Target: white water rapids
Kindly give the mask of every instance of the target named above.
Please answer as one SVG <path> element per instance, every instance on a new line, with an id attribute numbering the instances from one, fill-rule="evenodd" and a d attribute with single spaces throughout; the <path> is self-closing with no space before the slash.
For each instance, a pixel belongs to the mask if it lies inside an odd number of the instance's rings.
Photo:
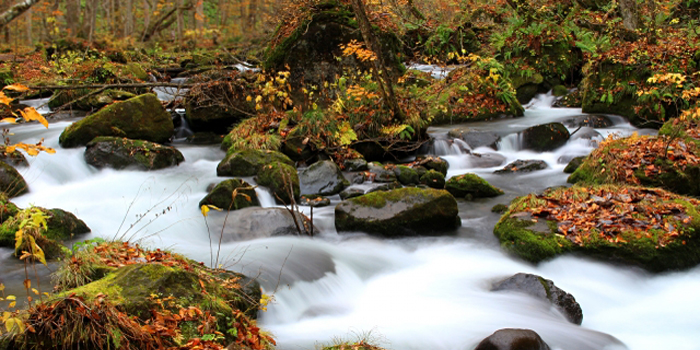
<path id="1" fill-rule="evenodd" d="M 314 210 L 315 225 L 324 232 L 314 239 L 287 237 L 224 244 L 220 249 L 227 268 L 259 277 L 266 292 L 274 294 L 275 301 L 260 317 L 261 326 L 276 337 L 279 349 L 312 349 L 335 338 L 350 338 L 370 332 L 378 344 L 397 350 L 472 349 L 479 341 L 501 327 L 532 328 L 554 349 L 581 350 L 608 349 L 664 349 L 691 350 L 700 348 L 700 301 L 696 293 L 700 288 L 700 268 L 674 273 L 654 275 L 635 269 L 566 255 L 534 267 L 502 252 L 491 230 L 499 217 L 488 210 L 496 203 L 507 203 L 514 197 L 566 183 L 561 156 L 585 155 L 595 147 L 587 140 L 575 138 L 557 151 L 541 153 L 519 150 L 517 132 L 531 126 L 582 114 L 578 109 L 550 109 L 551 97 L 543 95 L 528 107 L 526 117 L 471 124 L 467 127 L 496 132 L 503 137 L 497 150 L 481 148 L 472 151 L 479 153 L 497 153 L 507 159 L 499 167 L 474 168 L 473 156 L 464 153 L 465 144 L 445 138 L 450 127 L 431 129 L 436 138 L 435 151 L 450 162 L 449 176 L 473 171 L 507 193 L 495 199 L 459 202 L 463 228 L 453 237 L 382 240 L 362 234 L 338 235 L 333 226 L 333 207 Z M 65 149 L 58 147 L 58 136 L 70 121 L 53 122 L 48 130 L 38 125 L 11 126 L 13 142 L 35 142 L 44 137 L 46 145 L 58 149 L 55 155 L 42 154 L 31 160 L 31 167 L 19 169 L 29 183 L 31 192 L 13 200 L 19 206 L 33 205 L 69 210 L 85 221 L 93 232 L 79 239 L 95 237 L 132 239 L 144 238 L 144 245 L 171 249 L 208 264 L 211 260 L 209 234 L 197 204 L 206 194 L 207 185 L 223 180 L 216 177 L 216 166 L 225 153 L 214 147 L 178 145 L 187 160 L 176 168 L 150 172 L 98 170 L 87 165 L 83 159 L 83 148 Z M 551 306 L 522 294 L 489 291 L 491 283 L 520 272 L 534 273 L 554 281 L 557 286 L 574 295 L 584 311 L 583 326 L 572 325 Z M 549 166 L 548 170 L 518 175 L 493 175 L 493 171 L 516 159 L 543 159 Z M 7 283 L 21 268 L 4 248 L 0 251 L 0 279 Z M 618 119 L 615 127 L 596 130 L 604 136 L 612 132 L 628 134 L 635 128 Z M 264 206 L 273 206 L 272 197 L 262 189 L 258 191 Z"/>

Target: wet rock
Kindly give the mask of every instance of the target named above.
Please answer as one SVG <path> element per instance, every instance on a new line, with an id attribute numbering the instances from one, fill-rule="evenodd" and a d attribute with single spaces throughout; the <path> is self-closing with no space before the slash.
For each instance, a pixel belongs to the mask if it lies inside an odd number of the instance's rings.
<path id="1" fill-rule="evenodd" d="M 351 181 L 352 184 L 360 184 L 364 183 L 367 179 L 365 173 L 356 173 L 358 174 L 354 174 Z"/>
<path id="2" fill-rule="evenodd" d="M 490 168 L 502 165 L 505 161 L 506 157 L 498 153 L 488 153 L 482 154 L 476 153 L 472 153 L 468 158 L 470 166 L 476 168 Z"/>
<path id="3" fill-rule="evenodd" d="M 365 191 L 361 189 L 357 188 L 350 188 L 345 190 L 340 193 L 340 198 L 343 200 L 360 196 L 365 194 Z"/>
<path id="4" fill-rule="evenodd" d="M 474 350 L 550 350 L 550 348 L 535 331 L 527 329 L 519 329 L 508 328 L 498 330 L 491 335 L 480 342 Z"/>
<path id="5" fill-rule="evenodd" d="M 541 125 L 534 126 L 527 129 L 522 132 L 522 141 L 524 149 L 529 149 L 540 152 L 544 152 L 553 150 L 562 146 L 568 141 L 570 134 L 567 128 L 562 123 L 550 123 Z"/>
<path id="6" fill-rule="evenodd" d="M 552 94 L 555 96 L 559 97 L 567 95 L 568 93 L 569 92 L 567 87 L 563 85 L 555 85 L 552 89 Z"/>
<path id="7" fill-rule="evenodd" d="M 502 204 L 496 204 L 491 208 L 491 212 L 501 214 L 505 213 L 508 209 L 508 205 Z"/>
<path id="8" fill-rule="evenodd" d="M 564 169 L 564 173 L 571 174 L 577 169 L 580 167 L 586 157 L 587 156 L 580 156 L 572 159 Z"/>
<path id="9" fill-rule="evenodd" d="M 134 168 L 140 170 L 156 170 L 178 165 L 185 160 L 181 152 L 173 147 L 165 146 L 151 142 L 142 140 L 132 140 L 124 138 L 114 137 L 98 137 L 88 143 L 84 154 L 84 158 L 87 163 L 98 168 L 103 168 L 108 167 L 116 169 Z"/>
<path id="10" fill-rule="evenodd" d="M 2 161 L 0 161 L 0 192 L 4 193 L 10 198 L 18 196 L 29 192 L 28 185 L 25 180 L 19 172 L 13 167 Z"/>
<path id="11" fill-rule="evenodd" d="M 460 222 L 457 203 L 453 196 L 444 190 L 409 188 L 403 188 L 389 191 L 368 193 L 362 196 L 346 200 L 337 205 L 335 209 L 335 225 L 338 232 L 351 231 L 366 232 L 373 235 L 390 238 L 413 235 L 438 235 L 457 228 Z"/>
<path id="12" fill-rule="evenodd" d="M 348 159 L 343 162 L 343 165 L 346 171 L 354 172 L 355 171 L 363 171 L 368 170 L 368 166 L 367 161 L 361 158 L 357 158 L 359 159 Z"/>
<path id="13" fill-rule="evenodd" d="M 294 167 L 285 163 L 275 162 L 262 167 L 255 179 L 259 185 L 268 187 L 271 191 L 277 202 L 281 204 L 289 204 L 298 199 L 300 194 L 300 183 L 298 173 Z"/>
<path id="14" fill-rule="evenodd" d="M 586 127 L 597 128 L 606 128 L 610 127 L 614 125 L 613 121 L 608 117 L 604 115 L 581 115 L 566 120 L 561 123 L 570 128 Z"/>
<path id="15" fill-rule="evenodd" d="M 494 197 L 503 194 L 503 191 L 490 185 L 487 181 L 475 174 L 469 173 L 452 177 L 446 182 L 445 189 L 458 199 L 468 195 L 472 198 Z"/>
<path id="16" fill-rule="evenodd" d="M 580 108 L 582 105 L 582 95 L 580 90 L 575 90 L 570 93 L 558 99 L 553 105 L 553 107 L 574 108 Z"/>
<path id="17" fill-rule="evenodd" d="M 81 97 L 85 96 L 91 92 L 90 90 L 65 90 L 56 92 L 51 98 L 48 103 L 49 108 L 55 109 L 64 106 L 71 109 L 86 111 L 96 110 L 118 101 L 124 101 L 136 96 L 135 94 L 121 90 L 109 89 L 97 94 L 75 101 Z"/>
<path id="18" fill-rule="evenodd" d="M 447 171 L 449 167 L 449 163 L 445 160 L 439 157 L 428 156 L 422 158 L 416 159 L 415 166 L 422 166 L 429 170 L 435 170 L 441 173 L 446 176 L 447 175 Z"/>
<path id="19" fill-rule="evenodd" d="M 72 124 L 64 130 L 59 139 L 60 146 L 68 148 L 82 146 L 99 136 L 112 136 L 151 141 L 157 143 L 166 143 L 174 133 L 174 125 L 170 114 L 166 112 L 155 94 L 145 94 L 124 101 L 112 104 L 85 118 Z"/>
<path id="20" fill-rule="evenodd" d="M 24 155 L 19 151 L 15 149 L 13 152 L 7 152 L 6 146 L 0 144 L 0 160 L 14 167 L 19 166 L 29 166 L 29 163 Z"/>
<path id="21" fill-rule="evenodd" d="M 295 163 L 282 153 L 275 151 L 253 150 L 242 150 L 244 151 L 230 153 L 217 165 L 217 176 L 256 176 L 263 166 L 274 163 L 283 163 L 291 166 Z"/>
<path id="22" fill-rule="evenodd" d="M 230 179 L 221 182 L 214 187 L 206 197 L 199 202 L 199 206 L 208 205 L 212 205 L 225 210 L 239 210 L 248 207 L 256 207 L 260 205 L 256 192 L 250 184 L 240 179 Z M 234 191 L 236 191 L 237 196 L 233 196 Z"/>
<path id="23" fill-rule="evenodd" d="M 398 165 L 393 169 L 396 175 L 399 182 L 403 185 L 407 186 L 414 185 L 419 183 L 419 176 L 417 172 L 413 169 L 409 167 L 402 165 Z"/>
<path id="24" fill-rule="evenodd" d="M 301 194 L 304 195 L 330 196 L 341 192 L 348 184 L 348 182 L 343 175 L 341 170 L 333 161 L 327 160 L 317 162 L 305 169 L 299 172 L 299 177 Z"/>
<path id="25" fill-rule="evenodd" d="M 291 159 L 297 162 L 309 162 L 314 159 L 316 159 L 317 154 L 310 147 L 308 142 L 305 143 L 306 138 L 302 137 L 287 137 L 282 143 L 281 147 L 281 151 Z"/>
<path id="26" fill-rule="evenodd" d="M 224 136 L 222 135 L 211 132 L 198 132 L 186 137 L 186 142 L 195 145 L 218 145 L 222 143 Z"/>
<path id="27" fill-rule="evenodd" d="M 599 132 L 592 128 L 588 127 L 580 127 L 582 128 L 576 130 L 571 136 L 571 139 L 574 140 L 580 139 L 591 140 L 598 138 L 598 139 L 602 139 L 602 135 Z"/>
<path id="28" fill-rule="evenodd" d="M 222 132 L 227 130 L 234 124 L 255 114 L 255 101 L 247 101 L 247 96 L 254 95 L 252 91 L 252 82 L 253 78 L 243 74 L 232 73 L 231 77 L 221 80 L 199 85 L 189 90 L 185 98 L 185 117 L 191 130 L 198 132 Z"/>
<path id="29" fill-rule="evenodd" d="M 331 204 L 331 200 L 329 198 L 321 197 L 322 196 L 315 197 L 301 196 L 300 199 L 299 205 L 303 206 L 307 206 L 317 208 L 329 206 Z"/>
<path id="30" fill-rule="evenodd" d="M 485 131 L 474 130 L 470 128 L 464 127 L 454 128 L 448 132 L 448 136 L 461 139 L 467 143 L 472 150 L 479 147 L 489 147 L 497 150 L 497 143 L 501 140 L 500 136 L 494 133 Z"/>
<path id="31" fill-rule="evenodd" d="M 564 316 L 572 323 L 580 325 L 583 319 L 582 310 L 580 306 L 572 295 L 558 288 L 552 281 L 532 274 L 519 273 L 511 277 L 497 283 L 492 286 L 492 291 L 514 291 L 524 293 L 540 299 L 550 302 L 561 311 Z"/>
<path id="32" fill-rule="evenodd" d="M 223 232 L 222 240 L 225 242 L 249 240 L 279 236 L 296 235 L 301 235 L 297 226 L 298 222 L 302 235 L 306 235 L 310 230 L 310 221 L 307 217 L 300 213 L 296 213 L 296 223 L 290 212 L 284 208 L 269 208 L 249 207 L 228 213 L 228 219 L 226 219 L 225 213 L 214 212 L 210 212 L 208 220 L 213 232 Z"/>
<path id="33" fill-rule="evenodd" d="M 507 165 L 502 169 L 496 171 L 494 172 L 498 174 L 515 173 L 519 173 L 528 172 L 546 169 L 547 165 L 544 161 L 540 160 L 517 160 Z"/>
<path id="34" fill-rule="evenodd" d="M 374 187 L 368 190 L 367 193 L 369 193 L 381 191 L 388 191 L 401 188 L 404 187 L 398 181 L 394 181 L 394 182 L 382 184 Z"/>
<path id="35" fill-rule="evenodd" d="M 398 180 L 394 171 L 394 165 L 383 165 L 380 163 L 374 162 L 370 162 L 372 163 L 368 163 L 368 172 L 369 170 L 371 180 L 375 182 L 393 182 Z"/>
<path id="36" fill-rule="evenodd" d="M 425 185 L 431 188 L 438 189 L 445 189 L 445 176 L 441 173 L 437 171 L 433 170 L 429 170 L 423 174 L 420 178 L 420 183 Z"/>

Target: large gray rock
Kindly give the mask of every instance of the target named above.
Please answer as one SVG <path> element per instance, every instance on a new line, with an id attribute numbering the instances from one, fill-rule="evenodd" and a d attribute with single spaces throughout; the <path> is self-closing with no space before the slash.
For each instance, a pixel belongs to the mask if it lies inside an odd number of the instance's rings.
<path id="1" fill-rule="evenodd" d="M 120 102 L 114 103 L 83 119 L 72 124 L 63 131 L 59 138 L 60 146 L 68 148 L 82 146 L 99 136 L 112 136 L 146 140 L 157 143 L 166 143 L 174 133 L 174 125 L 171 117 L 154 94 L 145 94 Z"/>
<path id="2" fill-rule="evenodd" d="M 606 128 L 610 127 L 614 125 L 613 121 L 609 117 L 602 115 L 579 115 L 563 121 L 563 124 L 571 128 L 585 127 L 598 128 Z"/>
<path id="3" fill-rule="evenodd" d="M 528 149 L 540 152 L 544 152 L 553 150 L 562 146 L 568 141 L 570 134 L 567 128 L 562 123 L 550 123 L 541 125 L 534 126 L 527 129 L 522 132 L 522 145 L 524 149 Z"/>
<path id="4" fill-rule="evenodd" d="M 296 224 L 292 215 L 287 209 L 281 208 L 269 208 L 249 207 L 228 213 L 227 219 L 225 213 L 215 212 L 210 212 L 208 218 L 208 222 L 213 232 L 219 233 L 223 231 L 222 241 L 224 242 L 248 240 L 289 235 L 299 235 L 298 223 L 303 235 L 307 235 L 310 231 L 311 223 L 308 218 L 301 214 L 296 214 Z"/>
<path id="5" fill-rule="evenodd" d="M 445 190 L 410 188 L 402 188 L 394 190 L 374 192 L 344 201 L 337 205 L 335 209 L 335 225 L 338 232 L 349 231 L 359 231 L 387 238 L 415 235 L 432 235 L 441 234 L 446 231 L 453 230 L 460 225 L 457 203 L 454 197 Z"/>
<path id="6" fill-rule="evenodd" d="M 300 194 L 300 186 L 298 173 L 294 167 L 283 163 L 276 162 L 265 166 L 261 169 L 255 179 L 259 185 L 268 187 L 278 203 L 286 205 L 298 201 Z"/>
<path id="7" fill-rule="evenodd" d="M 580 306 L 572 295 L 558 288 L 552 281 L 532 274 L 519 273 L 511 277 L 497 283 L 492 286 L 492 291 L 512 291 L 524 293 L 540 299 L 550 302 L 561 311 L 564 316 L 571 322 L 580 325 L 583 319 L 582 310 Z"/>
<path id="8" fill-rule="evenodd" d="M 476 130 L 466 127 L 453 128 L 448 132 L 448 136 L 461 139 L 467 143 L 472 150 L 479 147 L 489 147 L 497 150 L 497 143 L 501 140 L 500 136 L 492 132 Z"/>
<path id="9" fill-rule="evenodd" d="M 87 163 L 98 168 L 103 168 L 108 167 L 117 169 L 132 168 L 140 170 L 156 170 L 178 165 L 184 161 L 184 157 L 180 151 L 174 148 L 143 140 L 132 140 L 124 138 L 114 137 L 97 137 L 87 144 L 84 156 Z"/>
<path id="10" fill-rule="evenodd" d="M 343 175 L 341 169 L 332 161 L 326 160 L 314 163 L 309 167 L 299 172 L 300 187 L 302 195 L 309 195 L 330 196 L 341 192 L 346 186 L 348 182 Z"/>
<path id="11" fill-rule="evenodd" d="M 498 330 L 491 335 L 480 342 L 474 350 L 550 350 L 550 348 L 535 331 L 527 329 L 519 329 L 508 328 Z"/>
<path id="12" fill-rule="evenodd" d="M 368 170 L 370 174 L 370 179 L 374 182 L 389 182 L 389 183 L 397 181 L 397 177 L 394 171 L 394 165 L 383 165 L 377 162 L 372 162 L 368 164 Z"/>
<path id="13" fill-rule="evenodd" d="M 507 165 L 502 169 L 496 171 L 494 172 L 498 174 L 517 173 L 530 172 L 532 171 L 543 170 L 547 168 L 547 164 L 541 160 L 517 160 Z"/>
<path id="14" fill-rule="evenodd" d="M 217 176 L 252 176 L 257 175 L 260 170 L 266 165 L 278 162 L 293 166 L 294 162 L 287 156 L 277 151 L 253 150 L 242 150 L 244 151 L 230 153 L 217 165 Z"/>

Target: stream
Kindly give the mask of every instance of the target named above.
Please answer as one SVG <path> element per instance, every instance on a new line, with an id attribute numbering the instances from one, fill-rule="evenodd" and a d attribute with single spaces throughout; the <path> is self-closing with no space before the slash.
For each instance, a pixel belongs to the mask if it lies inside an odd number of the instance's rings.
<path id="1" fill-rule="evenodd" d="M 552 108 L 553 96 L 540 94 L 528 105 L 523 118 L 471 123 L 467 127 L 501 134 L 497 150 L 483 147 L 470 151 L 482 154 L 496 153 L 506 158 L 501 165 L 483 169 L 464 143 L 446 136 L 455 125 L 429 129 L 436 140 L 431 151 L 450 162 L 448 177 L 472 171 L 506 192 L 500 197 L 470 201 L 458 200 L 462 225 L 456 236 L 383 240 L 360 233 L 338 235 L 334 227 L 333 208 L 341 199 L 333 195 L 331 207 L 314 209 L 314 223 L 322 232 L 315 238 L 283 237 L 222 244 L 220 265 L 259 278 L 266 293 L 274 294 L 274 302 L 259 317 L 261 327 L 274 335 L 280 349 L 313 349 L 337 339 L 355 340 L 366 336 L 378 345 L 397 350 L 470 349 L 499 328 L 533 328 L 554 349 L 579 350 L 620 349 L 697 349 L 700 331 L 700 303 L 696 294 L 700 287 L 700 267 L 682 272 L 651 274 L 639 269 L 568 255 L 535 266 L 503 253 L 492 231 L 500 216 L 489 211 L 494 204 L 507 204 L 513 198 L 553 186 L 566 185 L 565 159 L 590 153 L 596 146 L 591 140 L 575 137 L 556 151 L 540 153 L 520 149 L 517 132 L 534 125 L 563 120 L 582 114 L 580 109 Z M 217 232 L 210 232 L 198 206 L 209 185 L 224 180 L 216 176 L 216 165 L 226 154 L 217 147 L 174 144 L 185 155 L 185 162 L 174 168 L 149 172 L 97 170 L 83 160 L 84 148 L 64 149 L 58 145 L 58 136 L 73 120 L 63 120 L 51 123 L 48 129 L 36 124 L 10 126 L 13 142 L 33 143 L 45 138 L 45 145 L 57 149 L 55 155 L 43 154 L 30 159 L 31 167 L 18 169 L 29 183 L 31 192 L 13 200 L 19 207 L 34 205 L 71 211 L 93 230 L 80 240 L 92 238 L 140 240 L 142 245 L 173 250 L 209 264 L 217 251 L 209 244 Z M 523 294 L 489 291 L 491 284 L 519 272 L 533 273 L 551 280 L 576 298 L 584 312 L 582 327 L 570 323 L 550 305 Z M 6 283 L 9 292 L 22 295 L 23 266 L 11 256 L 11 249 L 0 248 L 0 282 Z M 525 174 L 497 175 L 492 172 L 517 159 L 538 159 L 547 162 L 549 169 Z M 620 117 L 613 117 L 614 127 L 596 130 L 603 138 L 609 134 L 654 133 L 648 130 L 637 130 Z M 257 188 L 263 206 L 275 206 L 273 198 L 266 190 Z M 309 207 L 301 207 L 309 215 Z"/>

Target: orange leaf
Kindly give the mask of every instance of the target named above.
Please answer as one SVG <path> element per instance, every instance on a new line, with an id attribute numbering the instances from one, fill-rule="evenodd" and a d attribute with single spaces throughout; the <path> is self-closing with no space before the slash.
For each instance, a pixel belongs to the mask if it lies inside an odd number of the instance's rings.
<path id="1" fill-rule="evenodd" d="M 7 90 L 19 92 L 25 92 L 30 90 L 29 88 L 21 84 L 17 83 L 14 84 L 5 86 L 3 89 L 3 90 Z"/>
<path id="2" fill-rule="evenodd" d="M 32 107 L 26 107 L 24 110 L 20 111 L 20 112 L 22 116 L 26 121 L 30 121 L 34 120 L 38 121 L 47 128 L 48 128 L 48 121 Z"/>

